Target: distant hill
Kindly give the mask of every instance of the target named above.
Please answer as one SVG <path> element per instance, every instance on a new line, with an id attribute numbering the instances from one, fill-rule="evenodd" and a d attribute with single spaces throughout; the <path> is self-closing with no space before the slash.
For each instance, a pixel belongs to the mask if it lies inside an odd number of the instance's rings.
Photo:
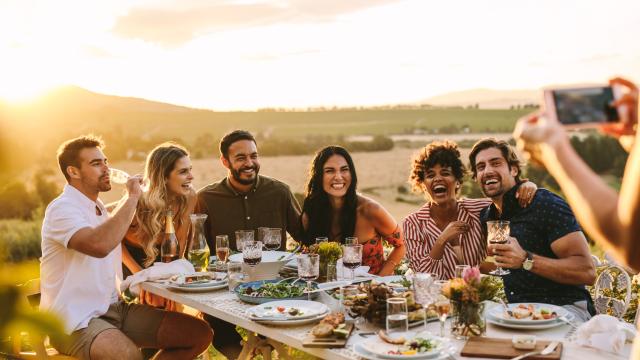
<path id="1" fill-rule="evenodd" d="M 514 106 L 529 104 L 538 104 L 542 98 L 541 90 L 531 90 L 527 89 L 517 90 L 503 90 L 483 89 L 481 88 L 468 90 L 453 92 L 432 97 L 425 99 L 418 103 L 439 106 L 473 106 L 478 104 L 480 109 L 508 109 Z"/>

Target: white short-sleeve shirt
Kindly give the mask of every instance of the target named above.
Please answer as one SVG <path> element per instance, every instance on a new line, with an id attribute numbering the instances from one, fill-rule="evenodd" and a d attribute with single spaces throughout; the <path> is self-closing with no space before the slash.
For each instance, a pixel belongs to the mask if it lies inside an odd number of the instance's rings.
<path id="1" fill-rule="evenodd" d="M 92 257 L 67 247 L 68 242 L 78 230 L 89 227 L 97 227 L 108 219 L 108 212 L 101 201 L 94 202 L 72 186 L 65 185 L 63 193 L 49 204 L 46 210 L 42 228 L 42 255 L 40 267 L 41 285 L 41 309 L 51 311 L 62 318 L 67 333 L 87 327 L 90 320 L 105 314 L 110 304 L 118 301 L 119 295 L 117 290 L 122 279 L 122 261 L 121 246 L 119 245 L 104 258 Z"/>

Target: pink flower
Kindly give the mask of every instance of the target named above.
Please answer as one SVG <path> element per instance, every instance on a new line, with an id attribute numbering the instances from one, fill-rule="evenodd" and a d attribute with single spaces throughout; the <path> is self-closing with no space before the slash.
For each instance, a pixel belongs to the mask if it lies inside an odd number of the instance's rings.
<path id="1" fill-rule="evenodd" d="M 474 285 L 474 286 L 479 284 L 480 282 L 480 271 L 478 267 L 471 267 L 464 270 L 462 275 L 463 279 L 467 284 Z"/>

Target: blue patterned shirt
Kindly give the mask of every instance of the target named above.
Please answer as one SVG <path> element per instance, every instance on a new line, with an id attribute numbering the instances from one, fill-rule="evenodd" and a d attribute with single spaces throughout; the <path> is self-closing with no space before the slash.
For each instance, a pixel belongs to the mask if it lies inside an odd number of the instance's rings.
<path id="1" fill-rule="evenodd" d="M 540 256 L 557 259 L 551 248 L 551 244 L 556 240 L 573 232 L 582 231 L 569 205 L 559 196 L 545 189 L 538 189 L 532 202 L 527 208 L 521 208 L 515 196 L 518 184 L 503 195 L 503 211 L 501 216 L 493 203 L 483 210 L 480 217 L 486 235 L 486 222 L 492 220 L 510 220 L 510 235 L 517 239 L 522 248 Z M 509 302 L 529 302 L 548 303 L 558 305 L 567 305 L 579 301 L 585 300 L 592 304 L 590 296 L 584 286 L 578 286 L 557 283 L 551 280 L 520 268 L 521 269 L 510 269 L 510 274 L 503 277 L 505 293 Z"/>

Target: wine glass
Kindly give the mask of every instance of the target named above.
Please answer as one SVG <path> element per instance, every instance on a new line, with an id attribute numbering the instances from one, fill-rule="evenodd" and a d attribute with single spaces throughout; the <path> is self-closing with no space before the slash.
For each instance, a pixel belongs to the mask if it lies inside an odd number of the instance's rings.
<path id="1" fill-rule="evenodd" d="M 451 309 L 451 304 L 449 299 L 441 294 L 437 296 L 435 303 L 436 313 L 437 311 L 440 323 L 440 336 L 443 337 L 445 336 L 445 323 L 449 313 Z"/>
<path id="2" fill-rule="evenodd" d="M 109 175 L 110 181 L 116 184 L 126 184 L 130 176 L 127 172 L 116 168 L 109 168 Z M 149 185 L 149 180 L 145 179 L 141 184 L 141 188 L 144 192 L 148 191 Z"/>
<path id="3" fill-rule="evenodd" d="M 262 248 L 263 244 L 259 241 L 248 240 L 244 242 L 242 246 L 243 260 L 245 264 L 253 268 L 261 262 L 262 256 Z"/>
<path id="4" fill-rule="evenodd" d="M 298 274 L 299 278 L 306 281 L 307 285 L 307 290 L 308 300 L 311 300 L 311 282 L 319 277 L 319 254 L 302 254 L 297 256 Z"/>
<path id="5" fill-rule="evenodd" d="M 433 302 L 434 299 L 431 292 L 431 288 L 433 284 L 434 280 L 431 274 L 427 273 L 416 273 L 413 278 L 413 283 L 415 298 L 415 302 L 422 305 L 425 311 L 424 324 L 425 330 L 427 326 L 427 312 L 429 307 Z"/>
<path id="6" fill-rule="evenodd" d="M 361 265 L 362 261 L 362 252 L 363 246 L 360 244 L 352 244 L 348 245 L 346 244 L 342 246 L 343 250 L 343 254 L 342 261 L 343 267 L 350 269 L 351 279 L 352 282 L 355 278 L 354 270 Z"/>
<path id="7" fill-rule="evenodd" d="M 221 263 L 221 269 L 225 268 L 227 263 L 230 251 L 229 246 L 229 240 L 228 235 L 216 235 L 216 255 L 218 259 L 219 263 Z"/>
<path id="8" fill-rule="evenodd" d="M 264 245 L 267 250 L 276 250 L 280 248 L 281 244 L 281 228 L 270 228 L 262 227 L 258 229 L 258 240 L 263 242 Z"/>
<path id="9" fill-rule="evenodd" d="M 243 249 L 243 244 L 247 241 L 253 241 L 254 239 L 254 231 L 252 230 L 237 230 L 235 231 L 235 235 L 236 245 L 237 251 L 242 251 Z"/>
<path id="10" fill-rule="evenodd" d="M 509 234 L 510 232 L 509 221 L 499 220 L 494 221 L 488 221 L 487 224 L 488 233 L 487 238 L 488 244 L 506 244 L 509 240 Z M 499 266 L 494 270 L 488 273 L 495 276 L 502 276 L 510 274 L 510 271 L 503 269 Z"/>

